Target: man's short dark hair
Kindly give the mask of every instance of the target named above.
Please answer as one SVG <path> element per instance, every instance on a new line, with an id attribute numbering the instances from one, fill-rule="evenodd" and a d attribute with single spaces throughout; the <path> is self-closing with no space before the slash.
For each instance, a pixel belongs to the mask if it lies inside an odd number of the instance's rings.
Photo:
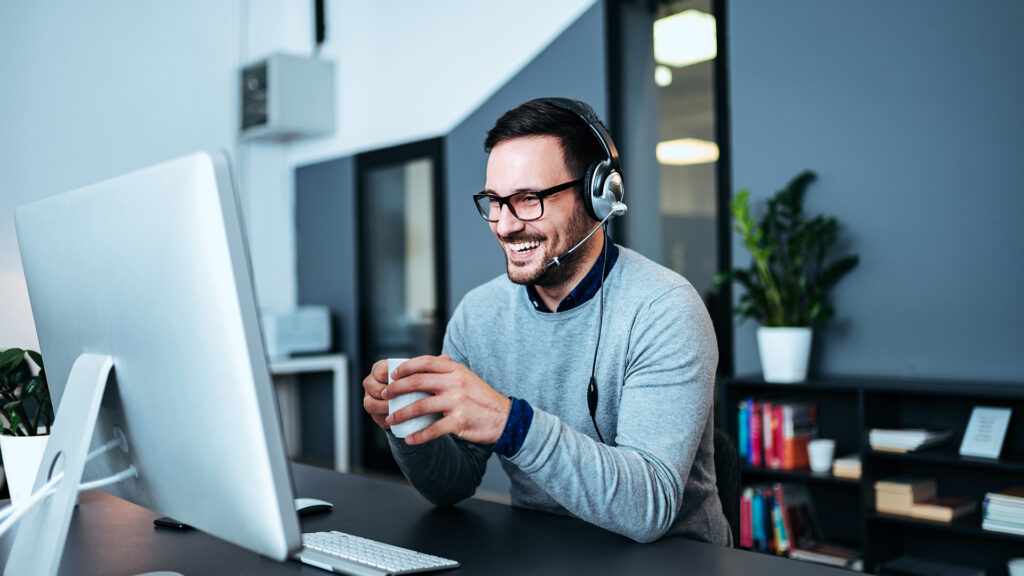
<path id="1" fill-rule="evenodd" d="M 484 149 L 488 154 L 498 143 L 523 137 L 536 136 L 551 136 L 557 138 L 561 145 L 567 167 L 574 178 L 583 178 L 587 167 L 592 163 L 605 159 L 606 155 L 597 137 L 583 119 L 575 113 L 545 102 L 528 101 L 502 115 L 488 132 L 484 144 Z M 597 116 L 588 104 L 578 103 L 596 118 Z"/>

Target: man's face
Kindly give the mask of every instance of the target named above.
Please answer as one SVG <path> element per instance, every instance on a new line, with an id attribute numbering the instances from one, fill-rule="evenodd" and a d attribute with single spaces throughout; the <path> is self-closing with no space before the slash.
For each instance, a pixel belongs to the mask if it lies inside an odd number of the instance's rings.
<path id="1" fill-rule="evenodd" d="M 544 215 L 538 220 L 523 222 L 513 216 L 507 206 L 502 208 L 500 219 L 489 224 L 506 255 L 508 276 L 513 282 L 526 285 L 555 286 L 564 282 L 574 275 L 581 265 L 578 251 L 566 258 L 561 265 L 547 271 L 546 263 L 568 250 L 587 235 L 591 223 L 578 199 L 576 189 L 570 188 L 544 198 Z M 503 197 L 519 192 L 543 190 L 575 179 L 565 164 L 562 148 L 558 140 L 551 136 L 531 136 L 504 141 L 493 147 L 488 160 L 485 191 Z"/>

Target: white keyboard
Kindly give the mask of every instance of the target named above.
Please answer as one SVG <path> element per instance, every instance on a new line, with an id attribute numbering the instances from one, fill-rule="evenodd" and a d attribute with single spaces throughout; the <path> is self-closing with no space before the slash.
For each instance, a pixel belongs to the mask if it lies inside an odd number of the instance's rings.
<path id="1" fill-rule="evenodd" d="M 302 535 L 303 547 L 297 556 L 301 562 L 329 571 L 354 576 L 378 576 L 407 574 L 460 567 L 459 562 L 398 547 L 336 531 L 307 533 Z"/>

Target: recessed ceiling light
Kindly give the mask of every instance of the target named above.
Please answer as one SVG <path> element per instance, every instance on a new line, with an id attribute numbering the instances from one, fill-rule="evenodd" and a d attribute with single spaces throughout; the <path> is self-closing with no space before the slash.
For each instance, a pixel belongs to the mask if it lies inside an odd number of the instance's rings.
<path id="1" fill-rule="evenodd" d="M 691 9 L 654 21 L 654 52 L 656 63 L 681 67 L 713 59 L 717 54 L 717 43 L 715 17 L 699 10 Z"/>
<path id="2" fill-rule="evenodd" d="M 657 86 L 664 87 L 670 86 L 673 80 L 673 75 L 671 70 L 668 66 L 658 65 L 655 69 L 654 79 Z"/>
<path id="3" fill-rule="evenodd" d="M 669 165 L 689 165 L 716 162 L 719 157 L 719 149 L 716 143 L 693 138 L 685 138 L 661 142 L 656 145 L 656 155 L 659 163 Z"/>

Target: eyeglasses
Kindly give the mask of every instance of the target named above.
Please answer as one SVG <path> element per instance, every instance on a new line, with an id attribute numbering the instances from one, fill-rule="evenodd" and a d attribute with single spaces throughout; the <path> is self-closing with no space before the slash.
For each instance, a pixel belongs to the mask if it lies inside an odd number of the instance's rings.
<path id="1" fill-rule="evenodd" d="M 583 179 L 577 179 L 540 191 L 520 192 L 504 197 L 488 193 L 473 194 L 473 199 L 480 214 L 487 222 L 496 222 L 500 220 L 502 206 L 507 206 L 514 217 L 522 221 L 533 221 L 542 217 L 544 210 L 543 199 L 556 193 L 573 187 L 581 183 Z"/>

